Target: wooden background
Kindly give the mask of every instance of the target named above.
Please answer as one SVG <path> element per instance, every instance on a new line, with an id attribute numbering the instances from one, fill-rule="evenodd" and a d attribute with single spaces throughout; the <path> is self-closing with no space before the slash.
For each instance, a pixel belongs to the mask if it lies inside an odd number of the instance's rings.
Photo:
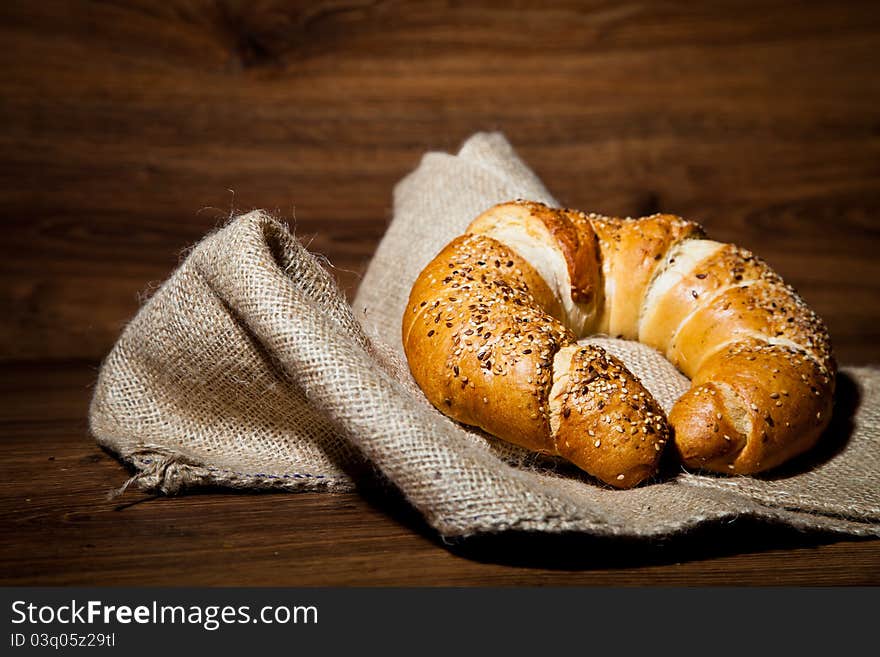
<path id="1" fill-rule="evenodd" d="M 770 262 L 827 321 L 841 363 L 880 364 L 880 61 L 880 15 L 874 2 L 314 2 L 145 0 L 141 2 L 5 2 L 0 5 L 0 217 L 0 433 L 0 583 L 415 584 L 880 583 L 880 541 L 849 541 L 770 530 L 743 522 L 662 545 L 621 545 L 578 540 L 542 541 L 521 537 L 445 546 L 400 502 L 372 488 L 359 495 L 235 495 L 218 492 L 174 499 L 107 501 L 103 495 L 127 477 L 125 469 L 93 445 L 84 418 L 97 367 L 142 297 L 169 275 L 184 249 L 236 211 L 262 207 L 288 219 L 312 250 L 328 256 L 344 289 L 351 296 L 390 217 L 391 189 L 427 149 L 453 150 L 475 130 L 501 130 L 564 205 L 624 216 L 667 211 L 701 221 L 715 238 L 752 248 Z"/>

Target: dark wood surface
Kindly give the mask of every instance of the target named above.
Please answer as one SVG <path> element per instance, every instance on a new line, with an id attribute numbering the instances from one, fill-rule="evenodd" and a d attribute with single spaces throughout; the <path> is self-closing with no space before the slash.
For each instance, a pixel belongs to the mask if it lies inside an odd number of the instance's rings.
<path id="1" fill-rule="evenodd" d="M 409 3 L 352 2 L 7 2 L 0 4 L 0 209 L 3 223 L 0 249 L 0 584 L 495 584 L 880 584 L 880 541 L 804 535 L 739 522 L 658 545 L 510 536 L 446 546 L 391 492 L 368 484 L 360 494 L 243 495 L 216 491 L 164 500 L 132 494 L 111 503 L 105 493 L 125 481 L 127 470 L 95 446 L 86 429 L 86 411 L 97 368 L 142 296 L 166 277 L 187 247 L 234 212 L 260 206 L 287 218 L 312 250 L 327 255 L 350 296 L 390 217 L 391 189 L 427 149 L 452 150 L 476 130 L 502 130 L 563 204 L 623 216 L 664 210 L 700 220 L 714 237 L 751 248 L 770 262 L 828 322 L 841 363 L 880 364 L 880 77 L 880 13 L 873 2 Z"/>

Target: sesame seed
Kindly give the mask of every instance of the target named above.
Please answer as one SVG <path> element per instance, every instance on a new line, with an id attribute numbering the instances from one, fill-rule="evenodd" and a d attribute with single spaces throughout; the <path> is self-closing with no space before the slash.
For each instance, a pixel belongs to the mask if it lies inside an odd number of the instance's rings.
<path id="1" fill-rule="evenodd" d="M 623 480 L 625 477 L 625 475 L 623 474 L 619 474 L 617 477 L 618 480 Z"/>

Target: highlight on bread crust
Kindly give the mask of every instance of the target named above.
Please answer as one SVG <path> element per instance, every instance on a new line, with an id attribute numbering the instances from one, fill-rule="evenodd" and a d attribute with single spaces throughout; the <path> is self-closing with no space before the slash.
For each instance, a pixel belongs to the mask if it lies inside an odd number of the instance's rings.
<path id="1" fill-rule="evenodd" d="M 413 376 L 432 404 L 448 416 L 535 451 L 562 456 L 607 484 L 621 488 L 634 486 L 655 474 L 661 454 L 673 434 L 676 451 L 685 466 L 730 474 L 748 474 L 772 468 L 813 446 L 830 419 L 836 367 L 825 325 L 767 264 L 743 248 L 707 240 L 700 225 L 669 214 L 622 220 L 522 200 L 491 207 L 472 222 L 465 234 L 453 240 L 426 266 L 413 286 L 402 324 L 404 350 Z M 596 333 L 638 340 L 660 351 L 692 380 L 692 388 L 674 405 L 668 420 L 653 397 L 621 362 L 598 347 L 577 346 L 576 339 Z"/>
<path id="2" fill-rule="evenodd" d="M 574 345 L 564 347 L 558 351 L 554 360 L 554 382 L 550 395 L 550 420 L 555 452 L 601 480 L 621 488 L 634 486 L 654 474 L 660 454 L 668 440 L 668 425 L 660 406 L 622 362 L 599 347 Z"/>

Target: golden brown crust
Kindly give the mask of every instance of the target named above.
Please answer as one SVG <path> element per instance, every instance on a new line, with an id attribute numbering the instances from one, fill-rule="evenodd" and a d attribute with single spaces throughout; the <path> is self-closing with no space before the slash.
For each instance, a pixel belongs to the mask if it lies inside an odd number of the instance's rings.
<path id="1" fill-rule="evenodd" d="M 579 229 L 571 220 L 570 211 L 552 208 L 537 202 L 519 200 L 514 203 L 527 209 L 530 214 L 541 221 L 558 245 L 565 259 L 571 283 L 571 296 L 575 302 L 584 303 L 593 299 L 597 292 L 598 272 L 599 266 L 597 237 L 592 230 Z"/>
<path id="2" fill-rule="evenodd" d="M 583 303 L 593 300 L 598 291 L 599 271 L 598 243 L 595 233 L 591 230 L 578 229 L 571 220 L 568 210 L 552 210 L 544 205 L 537 213 L 553 237 L 557 240 L 565 258 L 571 281 L 571 295 L 574 302 Z M 535 213 L 536 209 L 529 208 Z"/>
<path id="3" fill-rule="evenodd" d="M 574 341 L 574 336 L 546 310 L 559 311 L 555 299 L 541 278 L 521 257 L 495 240 L 481 235 L 466 235 L 453 240 L 425 269 L 413 288 L 403 322 L 403 344 L 412 374 L 430 401 L 440 410 L 458 421 L 476 426 L 516 444 L 538 451 L 551 452 L 547 398 L 552 379 L 552 359 L 559 347 Z"/>
<path id="4" fill-rule="evenodd" d="M 685 318 L 720 291 L 746 281 L 758 280 L 763 272 L 758 263 L 749 253 L 733 245 L 701 240 L 697 242 L 683 244 L 682 248 L 672 251 L 664 263 L 664 272 L 675 277 L 675 284 L 644 300 L 638 340 L 665 352 Z M 683 267 L 675 259 L 693 261 Z"/>
<path id="5" fill-rule="evenodd" d="M 618 359 L 596 346 L 574 346 L 562 350 L 556 361 L 557 370 L 566 369 L 566 380 L 551 403 L 557 416 L 558 428 L 554 437 L 556 451 L 562 456 L 609 485 L 619 488 L 631 488 L 656 473 L 662 451 L 668 440 L 668 427 L 664 413 L 652 396 Z M 568 359 L 568 364 L 560 363 L 560 359 Z"/>
<path id="6" fill-rule="evenodd" d="M 675 432 L 675 446 L 684 464 L 690 467 L 729 474 L 752 474 L 770 469 L 813 447 L 830 420 L 835 380 L 810 354 L 792 347 L 768 344 L 757 340 L 746 340 L 729 346 L 709 358 L 692 381 L 692 387 L 677 403 L 669 416 Z"/>
<path id="7" fill-rule="evenodd" d="M 704 360 L 722 346 L 751 337 L 760 337 L 765 340 L 788 341 L 808 351 L 826 368 L 830 365 L 831 351 L 827 331 L 818 316 L 806 306 L 800 297 L 775 274 L 769 273 L 760 280 L 729 288 L 711 298 L 687 318 L 668 347 L 667 358 L 688 376 L 694 377 L 700 369 Z"/>
<path id="8" fill-rule="evenodd" d="M 606 304 L 606 316 L 600 328 L 613 337 L 638 340 L 641 305 L 648 285 L 664 256 L 672 245 L 685 239 L 703 236 L 703 230 L 700 225 L 670 214 L 658 214 L 638 219 L 623 219 L 595 218 L 590 221 L 600 240 L 606 279 L 614 280 L 614 291 Z"/>
<path id="9" fill-rule="evenodd" d="M 830 421 L 835 366 L 826 325 L 766 263 L 747 250 L 726 243 L 682 274 L 680 281 L 654 303 L 653 311 L 659 325 L 676 326 L 664 347 L 668 359 L 693 380 L 691 390 L 679 400 L 669 416 L 674 429 L 676 448 L 683 462 L 690 467 L 730 474 L 751 474 L 773 468 L 812 446 Z"/>
<path id="10" fill-rule="evenodd" d="M 571 220 L 570 211 L 552 208 L 542 203 L 523 200 L 518 200 L 494 206 L 475 219 L 467 229 L 467 233 L 486 233 L 490 227 L 512 215 L 527 221 L 538 221 L 546 230 L 554 245 L 561 253 L 565 261 L 570 281 L 570 293 L 573 300 L 578 303 L 586 303 L 594 299 L 597 293 L 599 264 L 598 245 L 596 237 L 592 230 L 579 229 Z"/>

